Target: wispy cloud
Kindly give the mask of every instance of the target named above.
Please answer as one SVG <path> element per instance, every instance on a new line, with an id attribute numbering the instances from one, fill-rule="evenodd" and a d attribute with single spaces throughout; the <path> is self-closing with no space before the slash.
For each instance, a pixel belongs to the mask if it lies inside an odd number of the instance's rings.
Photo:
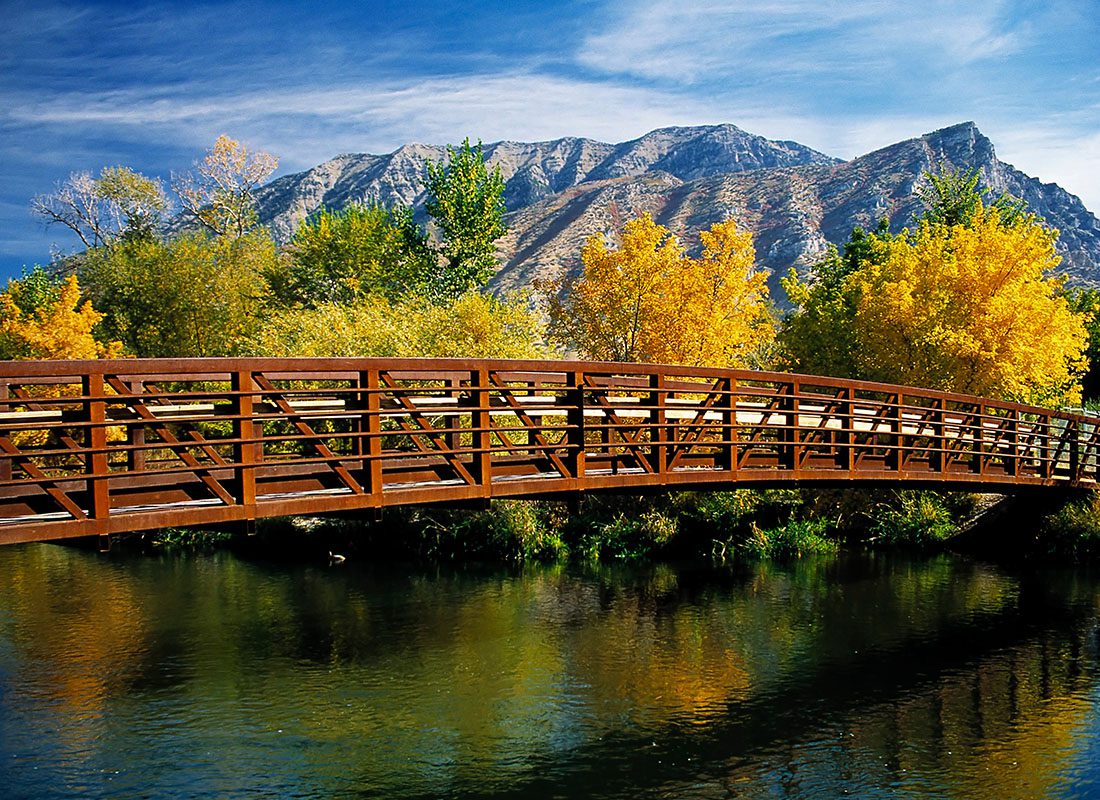
<path id="1" fill-rule="evenodd" d="M 208 144 L 221 131 L 245 131 L 296 164 L 312 163 L 345 150 L 390 151 L 406 141 L 453 142 L 472 134 L 487 141 L 506 138 L 536 140 L 578 135 L 616 140 L 664 125 L 717 122 L 715 110 L 702 100 L 648 89 L 544 75 L 517 74 L 422 80 L 404 84 L 355 85 L 270 89 L 199 98 L 164 87 L 138 87 L 98 93 L 68 93 L 37 102 L 19 103 L 0 114 L 13 124 L 113 129 L 126 128 Z"/>
<path id="2" fill-rule="evenodd" d="M 791 0 L 783 2 L 756 0 L 741 3 L 705 2 L 686 6 L 650 0 L 624 4 L 622 14 L 606 28 L 589 36 L 579 54 L 582 63 L 605 72 L 687 82 L 736 79 L 740 76 L 770 75 L 773 80 L 800 75 L 820 81 L 851 76 L 875 80 L 875 72 L 906 61 L 961 66 L 984 59 L 1007 56 L 1021 44 L 1022 33 L 1007 19 L 1001 2 L 969 3 L 962 0 L 940 0 L 903 6 L 889 0 L 849 3 Z"/>

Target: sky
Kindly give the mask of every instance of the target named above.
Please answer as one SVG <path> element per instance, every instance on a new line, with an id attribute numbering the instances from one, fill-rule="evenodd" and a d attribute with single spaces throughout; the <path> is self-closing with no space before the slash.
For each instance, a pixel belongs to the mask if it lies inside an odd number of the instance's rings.
<path id="1" fill-rule="evenodd" d="M 165 181 L 190 168 L 222 133 L 280 157 L 279 174 L 294 173 L 345 152 L 389 153 L 405 142 L 452 143 L 463 139 L 536 141 L 571 135 L 623 142 L 662 126 L 729 123 L 770 138 L 794 140 L 843 159 L 970 119 L 993 141 L 1000 159 L 1079 196 L 1094 213 L 1100 207 L 1100 0 L 1003 1 L 751 0 L 736 2 L 637 0 L 394 1 L 109 3 L 0 0 L 0 251 L 0 278 L 77 248 L 75 238 L 62 228 L 45 226 L 28 211 L 33 196 L 51 191 L 72 172 L 122 164 Z"/>

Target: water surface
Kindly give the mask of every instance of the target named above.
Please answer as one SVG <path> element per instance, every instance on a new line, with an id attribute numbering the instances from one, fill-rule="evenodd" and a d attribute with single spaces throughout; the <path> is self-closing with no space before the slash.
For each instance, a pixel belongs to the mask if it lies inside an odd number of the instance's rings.
<path id="1" fill-rule="evenodd" d="M 249 563 L 225 554 L 206 556 L 99 554 L 43 544 L 0 548 L 0 797 L 523 797 L 1004 797 L 1100 797 L 1100 694 L 1097 631 L 1100 582 L 1081 570 L 1018 573 L 951 556 L 921 559 L 859 554 L 793 564 L 726 568 L 662 565 L 634 568 L 452 569 L 360 564 L 290 566 Z"/>

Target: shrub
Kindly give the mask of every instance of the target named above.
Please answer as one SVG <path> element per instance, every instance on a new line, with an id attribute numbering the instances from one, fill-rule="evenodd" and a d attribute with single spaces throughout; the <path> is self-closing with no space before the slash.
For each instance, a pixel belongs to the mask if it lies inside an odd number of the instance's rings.
<path id="1" fill-rule="evenodd" d="M 1100 552 L 1100 493 L 1091 493 L 1088 497 L 1067 502 L 1056 511 L 1044 517 L 1039 526 L 1039 532 L 1036 541 L 1047 554 L 1070 558 L 1072 560 L 1082 560 Z"/>
<path id="2" fill-rule="evenodd" d="M 620 512 L 610 520 L 604 521 L 582 517 L 579 523 L 583 526 L 578 543 L 579 553 L 591 559 L 636 559 L 652 556 L 671 542 L 678 532 L 678 522 L 676 517 L 656 508 L 651 508 L 638 513 Z"/>
<path id="3" fill-rule="evenodd" d="M 894 503 L 880 503 L 870 512 L 872 519 L 869 528 L 869 541 L 920 547 L 927 547 L 944 541 L 958 532 L 958 526 L 948 498 L 935 492 L 919 491 L 896 492 Z"/>
<path id="4" fill-rule="evenodd" d="M 828 521 L 823 519 L 801 520 L 791 519 L 784 525 L 767 529 L 761 529 L 753 522 L 750 535 L 741 545 L 741 552 L 752 558 L 765 559 L 788 560 L 818 553 L 834 553 L 837 549 L 837 543 L 825 537 L 829 527 Z"/>

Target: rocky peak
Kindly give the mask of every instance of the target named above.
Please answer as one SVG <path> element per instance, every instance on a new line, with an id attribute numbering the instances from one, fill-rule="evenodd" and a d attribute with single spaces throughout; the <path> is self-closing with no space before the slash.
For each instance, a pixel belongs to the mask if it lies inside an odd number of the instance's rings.
<path id="1" fill-rule="evenodd" d="M 592 179 L 602 179 L 641 174 L 652 169 L 662 170 L 683 180 L 693 180 L 704 176 L 738 172 L 755 169 L 821 163 L 836 163 L 837 160 L 802 145 L 790 142 L 776 142 L 744 131 L 729 124 L 695 127 L 673 127 L 658 129 L 634 140 L 618 145 L 606 162 L 593 172 Z"/>

